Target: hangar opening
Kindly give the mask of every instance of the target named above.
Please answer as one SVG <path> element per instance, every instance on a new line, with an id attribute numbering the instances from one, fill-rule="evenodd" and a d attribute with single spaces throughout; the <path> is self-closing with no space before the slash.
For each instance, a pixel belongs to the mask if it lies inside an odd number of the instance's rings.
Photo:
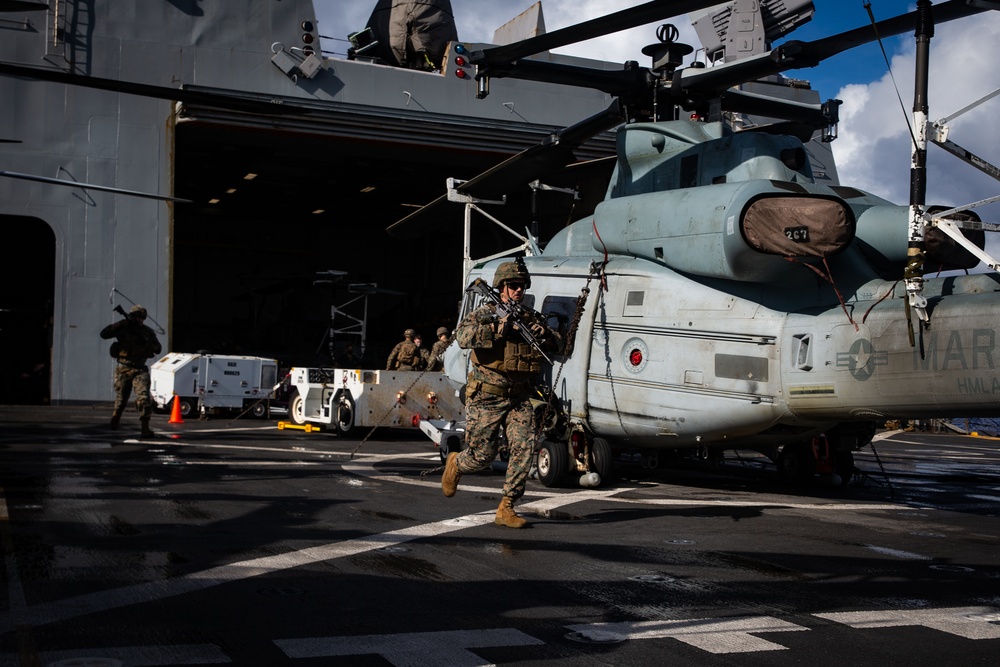
<path id="1" fill-rule="evenodd" d="M 187 109 L 175 129 L 175 195 L 194 202 L 174 206 L 173 349 L 271 356 L 286 364 L 331 364 L 331 357 L 349 343 L 358 351 L 358 336 L 334 332 L 342 327 L 331 319 L 332 308 L 354 300 L 353 308 L 367 319 L 365 366 L 380 367 L 407 327 L 420 331 L 429 345 L 438 326 L 454 327 L 462 292 L 463 205 L 449 203 L 437 229 L 410 241 L 389 236 L 386 227 L 445 193 L 446 178 L 469 179 L 539 140 L 552 128 L 531 128 L 520 135 L 472 124 L 448 126 L 381 114 L 361 116 L 338 112 L 311 119 L 264 119 L 205 109 Z M 543 240 L 585 211 L 569 195 L 544 193 L 536 198 L 533 215 L 530 189 L 509 193 L 506 206 L 490 208 L 490 213 L 522 232 L 537 217 Z M 490 225 L 475 225 L 473 256 L 481 256 L 510 247 L 513 239 Z M 597 152 L 610 153 L 611 143 L 606 139 Z"/>
<path id="2" fill-rule="evenodd" d="M 5 351 L 0 357 L 0 404 L 48 404 L 50 399 L 51 363 L 55 274 L 55 235 L 47 223 L 37 218 L 0 215 L 0 227 L 7 231 L 8 238 L 19 241 L 5 243 L 0 254 L 0 283 L 9 287 L 3 291 L 0 306 L 0 348 Z"/>

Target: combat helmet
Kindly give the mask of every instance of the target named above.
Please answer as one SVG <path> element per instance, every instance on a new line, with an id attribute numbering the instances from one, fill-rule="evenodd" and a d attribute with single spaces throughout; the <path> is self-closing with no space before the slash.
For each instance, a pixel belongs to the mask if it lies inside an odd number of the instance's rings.
<path id="1" fill-rule="evenodd" d="M 519 258 L 515 261 L 501 263 L 497 269 L 494 276 L 493 283 L 493 288 L 501 288 L 506 281 L 511 280 L 520 280 L 524 282 L 527 289 L 531 286 L 530 275 L 522 259 Z"/>
<path id="2" fill-rule="evenodd" d="M 147 318 L 147 310 L 143 306 L 136 304 L 131 307 L 129 313 L 130 316 L 134 315 L 138 315 L 144 319 Z"/>
<path id="3" fill-rule="evenodd" d="M 404 338 L 411 339 L 415 337 L 416 333 L 414 329 L 410 328 L 409 328 L 404 331 Z"/>

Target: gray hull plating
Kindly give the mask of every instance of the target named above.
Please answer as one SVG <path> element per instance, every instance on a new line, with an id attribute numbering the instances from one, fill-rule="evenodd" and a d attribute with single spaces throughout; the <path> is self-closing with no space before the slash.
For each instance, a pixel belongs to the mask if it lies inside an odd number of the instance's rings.
<path id="1" fill-rule="evenodd" d="M 568 125 L 607 106 L 609 98 L 597 92 L 499 80 L 489 101 L 476 103 L 472 79 L 398 69 L 356 61 L 326 60 L 315 77 L 290 76 L 271 63 L 276 51 L 300 44 L 303 21 L 316 22 L 311 0 L 250 0 L 107 3 L 52 0 L 50 12 L 7 13 L 0 29 L 0 61 L 81 75 L 185 89 L 239 91 L 251 99 L 308 107 L 308 113 L 279 115 L 243 114 L 193 105 L 183 108 L 171 101 L 6 75 L 0 77 L 0 138 L 21 142 L 3 144 L 1 169 L 162 195 L 173 194 L 176 123 L 207 118 L 243 127 L 292 128 L 390 142 L 408 140 L 408 151 L 433 144 L 458 150 L 463 142 L 492 138 L 484 150 L 497 152 L 498 160 L 537 141 L 552 129 Z M 169 350 L 174 319 L 174 205 L 161 201 L 0 177 L 0 219 L 11 228 L 21 224 L 44 225 L 54 233 L 55 270 L 51 317 L 51 401 L 56 402 L 111 400 L 112 361 L 96 333 L 112 319 L 112 305 L 137 301 L 149 309 L 149 324 L 160 327 L 164 350 Z"/>

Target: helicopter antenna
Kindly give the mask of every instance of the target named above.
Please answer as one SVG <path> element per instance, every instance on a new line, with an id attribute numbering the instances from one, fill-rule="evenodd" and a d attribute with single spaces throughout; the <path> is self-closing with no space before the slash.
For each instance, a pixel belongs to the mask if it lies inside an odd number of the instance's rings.
<path id="1" fill-rule="evenodd" d="M 520 251 L 528 255 L 536 255 L 540 254 L 536 239 L 532 237 L 530 231 L 528 236 L 521 235 L 478 206 L 478 204 L 488 204 L 501 205 L 506 203 L 506 195 L 499 200 L 489 200 L 475 197 L 460 190 L 460 186 L 467 182 L 453 178 L 447 178 L 447 200 L 465 204 L 464 221 L 463 262 L 463 290 L 470 272 L 475 265 Z M 477 259 L 472 259 L 471 252 L 472 212 L 477 212 L 514 237 L 521 241 L 520 245 Z"/>
<path id="2" fill-rule="evenodd" d="M 906 113 L 904 104 L 896 82 L 888 56 L 886 52 L 882 37 L 879 33 L 878 23 L 875 18 L 872 10 L 871 3 L 866 1 L 864 5 L 869 17 L 872 28 L 876 36 L 876 40 L 883 56 L 887 71 L 893 84 L 893 87 L 896 92 L 900 107 L 906 120 L 911 137 L 911 141 L 915 143 L 916 139 L 910 120 Z"/>

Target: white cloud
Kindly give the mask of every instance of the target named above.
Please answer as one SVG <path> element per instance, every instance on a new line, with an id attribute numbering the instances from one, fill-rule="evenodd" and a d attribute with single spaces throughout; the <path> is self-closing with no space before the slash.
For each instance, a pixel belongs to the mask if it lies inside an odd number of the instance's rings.
<path id="1" fill-rule="evenodd" d="M 907 120 L 912 121 L 915 51 L 913 39 L 900 42 L 900 50 L 891 60 L 896 85 L 888 75 L 867 85 L 851 85 L 842 89 L 837 97 L 845 102 L 841 109 L 840 137 L 833 145 L 841 181 L 872 192 L 900 204 L 908 204 L 911 143 Z M 930 120 L 936 120 L 950 115 L 1000 86 L 1000 69 L 994 65 L 1000 58 L 1000 13 L 990 13 L 938 26 L 931 41 L 931 63 L 928 102 Z M 1000 193 L 1000 183 L 931 144 L 927 154 L 928 174 L 927 202 L 949 205 L 965 204 Z M 950 122 L 951 140 L 994 164 L 1000 162 L 1000 126 L 994 120 L 1000 110 L 999 97 Z M 985 219 L 990 219 L 984 208 L 979 214 Z"/>

